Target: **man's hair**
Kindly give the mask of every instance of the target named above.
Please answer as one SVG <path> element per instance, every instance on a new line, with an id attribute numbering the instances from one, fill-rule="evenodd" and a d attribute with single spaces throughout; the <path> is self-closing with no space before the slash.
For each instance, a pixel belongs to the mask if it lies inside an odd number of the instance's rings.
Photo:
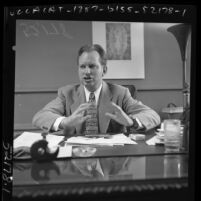
<path id="1" fill-rule="evenodd" d="M 90 52 L 95 51 L 99 53 L 100 57 L 100 63 L 104 66 L 106 66 L 107 62 L 107 57 L 104 49 L 98 44 L 95 44 L 91 45 L 85 45 L 80 48 L 78 52 L 78 55 L 77 62 L 79 58 L 82 54 L 82 53 L 86 52 Z"/>

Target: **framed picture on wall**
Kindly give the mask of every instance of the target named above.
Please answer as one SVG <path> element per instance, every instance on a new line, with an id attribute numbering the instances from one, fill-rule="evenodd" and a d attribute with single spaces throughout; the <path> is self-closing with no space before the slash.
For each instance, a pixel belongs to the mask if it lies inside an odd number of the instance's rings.
<path id="1" fill-rule="evenodd" d="M 108 61 L 108 71 L 104 78 L 107 79 L 145 79 L 144 64 L 144 23 L 118 22 L 97 22 L 93 21 L 92 24 L 92 36 L 93 44 L 99 44 L 106 50 Z"/>

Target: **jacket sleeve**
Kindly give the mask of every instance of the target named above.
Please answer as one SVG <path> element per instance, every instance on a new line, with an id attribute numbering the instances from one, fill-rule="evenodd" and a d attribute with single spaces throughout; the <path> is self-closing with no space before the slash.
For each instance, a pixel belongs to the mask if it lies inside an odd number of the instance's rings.
<path id="1" fill-rule="evenodd" d="M 160 118 L 160 117 L 154 110 L 147 106 L 142 103 L 142 102 L 132 98 L 130 93 L 128 89 L 125 89 L 125 91 L 122 102 L 122 107 L 125 112 L 132 118 L 138 118 L 138 119 L 142 124 L 145 129 L 145 131 L 153 128 L 159 125 L 161 121 Z"/>
<path id="2" fill-rule="evenodd" d="M 45 104 L 44 108 L 37 112 L 34 116 L 32 120 L 32 124 L 37 127 L 50 133 L 52 126 L 57 118 L 65 115 L 65 107 L 66 99 L 62 91 L 62 89 L 61 87 L 58 91 L 58 96 L 53 100 L 46 105 Z"/>

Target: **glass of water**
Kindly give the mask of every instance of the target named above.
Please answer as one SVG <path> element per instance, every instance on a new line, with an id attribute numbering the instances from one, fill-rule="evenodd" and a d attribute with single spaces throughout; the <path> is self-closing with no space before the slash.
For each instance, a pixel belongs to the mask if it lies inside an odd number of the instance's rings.
<path id="1" fill-rule="evenodd" d="M 181 145 L 181 134 L 180 136 L 181 128 L 181 121 L 177 119 L 166 119 L 168 120 L 164 120 L 164 138 L 165 152 L 179 152 Z"/>

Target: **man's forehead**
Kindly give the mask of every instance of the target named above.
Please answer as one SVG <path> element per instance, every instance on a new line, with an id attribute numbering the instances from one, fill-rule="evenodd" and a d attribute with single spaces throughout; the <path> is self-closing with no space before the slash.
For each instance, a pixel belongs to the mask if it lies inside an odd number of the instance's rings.
<path id="1" fill-rule="evenodd" d="M 79 56 L 82 57 L 99 57 L 100 56 L 98 52 L 94 50 L 89 52 L 84 52 Z"/>
<path id="2" fill-rule="evenodd" d="M 98 52 L 96 51 L 93 51 L 89 52 L 84 52 L 80 55 L 79 59 L 80 63 L 82 61 L 99 61 L 100 56 Z"/>

